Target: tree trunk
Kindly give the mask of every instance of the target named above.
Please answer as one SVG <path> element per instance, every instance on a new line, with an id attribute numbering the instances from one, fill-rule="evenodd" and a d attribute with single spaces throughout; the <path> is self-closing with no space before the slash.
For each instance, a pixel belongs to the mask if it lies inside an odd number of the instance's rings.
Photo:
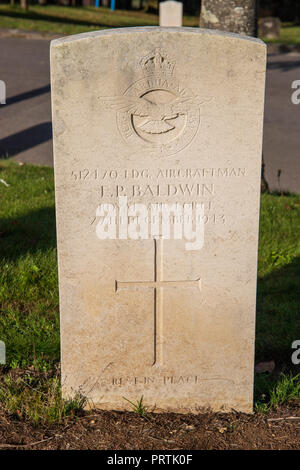
<path id="1" fill-rule="evenodd" d="M 21 8 L 27 10 L 28 8 L 28 4 L 27 0 L 20 0 L 20 4 Z"/>
<path id="2" fill-rule="evenodd" d="M 228 0 L 224 1 L 220 0 L 202 0 L 201 4 L 200 27 L 219 30 L 252 36 L 257 36 L 257 0 Z M 267 182 L 264 175 L 265 165 L 262 156 L 261 188 L 261 192 L 268 192 L 269 190 Z"/>
<path id="3" fill-rule="evenodd" d="M 216 0 L 202 0 L 201 4 L 200 27 L 214 29 L 252 36 L 257 36 L 257 4 L 256 0 L 228 0 L 224 1 Z"/>

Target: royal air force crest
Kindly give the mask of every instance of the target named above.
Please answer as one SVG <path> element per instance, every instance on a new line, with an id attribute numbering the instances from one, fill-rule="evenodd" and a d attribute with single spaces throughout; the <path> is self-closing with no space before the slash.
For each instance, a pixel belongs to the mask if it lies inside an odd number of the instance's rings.
<path id="1" fill-rule="evenodd" d="M 141 149 L 158 153 L 164 156 L 175 154 L 187 146 L 193 139 L 197 133 L 200 122 L 200 106 L 211 99 L 208 97 L 195 96 L 190 90 L 181 86 L 174 76 L 175 65 L 165 53 L 157 49 L 140 60 L 140 66 L 144 77 L 134 83 L 119 96 L 109 97 L 101 97 L 100 100 L 106 108 L 115 110 L 117 114 L 117 126 L 122 136 L 127 143 Z"/>

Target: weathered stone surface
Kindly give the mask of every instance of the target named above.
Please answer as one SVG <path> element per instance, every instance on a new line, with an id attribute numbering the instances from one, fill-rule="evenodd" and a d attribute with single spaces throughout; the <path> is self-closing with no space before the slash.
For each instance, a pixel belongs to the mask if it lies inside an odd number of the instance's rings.
<path id="1" fill-rule="evenodd" d="M 182 25 L 183 8 L 183 4 L 180 2 L 172 0 L 169 0 L 159 3 L 159 23 L 161 27 L 181 27 Z"/>
<path id="2" fill-rule="evenodd" d="M 135 402 L 143 395 L 146 404 L 156 410 L 199 411 L 204 407 L 252 411 L 256 279 L 262 131 L 266 50 L 261 41 L 230 34 L 190 28 L 132 28 L 88 33 L 53 41 L 51 47 L 51 71 L 60 297 L 62 353 L 62 379 L 64 395 L 69 396 L 80 390 L 98 406 L 110 409 L 131 408 L 123 397 Z M 200 219 L 204 227 L 204 243 L 192 243 L 185 239 L 168 239 L 161 229 L 149 229 L 141 240 L 141 231 L 149 221 L 151 204 L 201 205 Z M 114 225 L 113 210 L 119 217 Z"/>
<path id="3" fill-rule="evenodd" d="M 201 0 L 200 28 L 209 28 L 251 36 L 257 36 L 257 0 L 228 0 L 224 1 L 216 0 Z"/>

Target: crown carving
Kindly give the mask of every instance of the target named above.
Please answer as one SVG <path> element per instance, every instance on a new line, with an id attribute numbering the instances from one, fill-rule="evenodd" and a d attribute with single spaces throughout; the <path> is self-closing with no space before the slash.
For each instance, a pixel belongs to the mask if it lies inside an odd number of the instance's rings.
<path id="1" fill-rule="evenodd" d="M 170 61 L 166 54 L 158 50 L 153 51 L 155 52 L 149 54 L 141 60 L 141 67 L 145 75 L 158 75 L 171 76 L 174 70 L 175 64 Z"/>

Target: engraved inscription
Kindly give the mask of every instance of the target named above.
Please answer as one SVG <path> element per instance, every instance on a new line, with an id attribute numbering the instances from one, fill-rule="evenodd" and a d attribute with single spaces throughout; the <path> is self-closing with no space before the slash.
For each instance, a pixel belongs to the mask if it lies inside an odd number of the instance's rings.
<path id="1" fill-rule="evenodd" d="M 172 375 L 164 375 L 160 376 L 156 375 L 157 376 L 143 376 L 139 377 L 135 376 L 129 376 L 109 377 L 101 376 L 97 378 L 89 378 L 91 383 L 94 379 L 97 385 L 101 387 L 110 386 L 118 388 L 121 388 L 128 385 L 139 386 L 137 385 L 146 386 L 156 385 L 169 386 L 175 386 L 173 387 L 188 385 L 202 385 L 206 383 L 213 382 L 221 382 L 235 384 L 235 380 L 228 378 L 219 376 L 207 377 L 200 376 L 196 375 L 180 375 L 176 376 Z"/>
<path id="2" fill-rule="evenodd" d="M 71 172 L 71 179 L 75 181 L 108 180 L 116 180 L 119 178 L 124 178 L 127 180 L 133 179 L 133 180 L 154 178 L 158 180 L 175 179 L 194 179 L 219 178 L 242 177 L 247 177 L 246 168 L 181 168 L 173 169 L 175 168 L 157 169 L 159 170 L 145 168 L 141 169 L 134 168 L 132 169 L 113 169 L 83 168 L 85 169 L 73 170 Z"/>

